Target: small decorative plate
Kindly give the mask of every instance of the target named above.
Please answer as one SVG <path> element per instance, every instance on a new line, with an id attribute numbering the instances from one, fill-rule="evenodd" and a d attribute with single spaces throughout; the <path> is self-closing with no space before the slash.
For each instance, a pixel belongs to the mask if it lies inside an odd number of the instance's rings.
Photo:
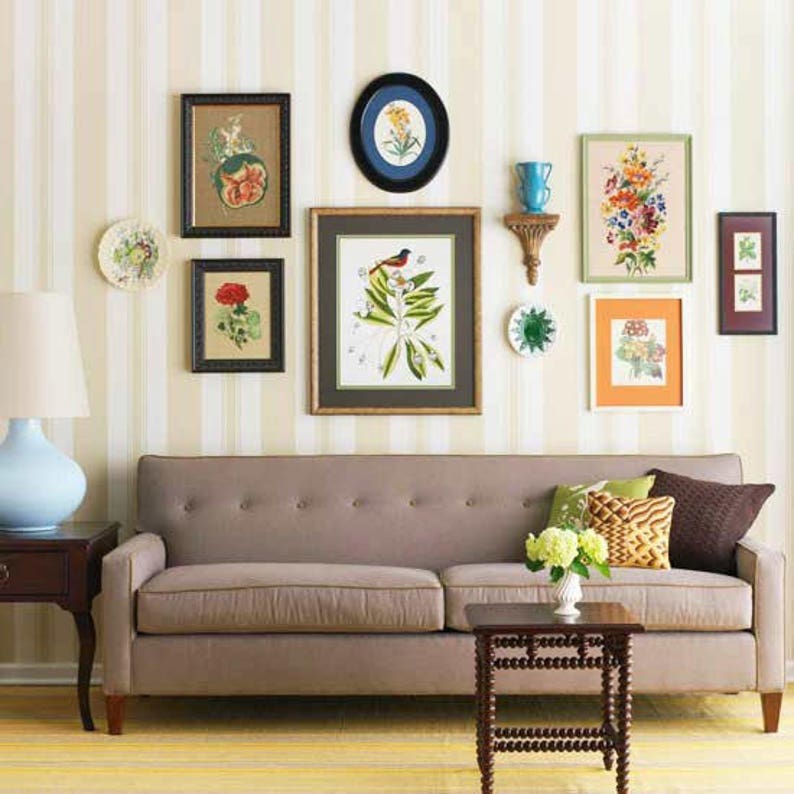
<path id="1" fill-rule="evenodd" d="M 128 219 L 117 223 L 109 227 L 100 241 L 98 255 L 100 270 L 110 283 L 119 288 L 134 291 L 151 287 L 156 283 L 166 270 L 168 262 L 168 255 L 166 238 L 159 229 L 151 224 L 135 219 Z"/>
<path id="2" fill-rule="evenodd" d="M 536 305 L 519 305 L 511 315 L 508 322 L 508 338 L 511 345 L 518 354 L 527 357 L 540 355 L 546 353 L 555 342 L 557 334 L 557 322 L 547 307 Z"/>
<path id="3" fill-rule="evenodd" d="M 350 121 L 350 137 L 352 150 L 357 164 L 368 180 L 381 189 L 391 192 L 409 192 L 421 188 L 433 178 L 444 161 L 449 140 L 449 124 L 446 110 L 439 96 L 429 84 L 415 75 L 404 73 L 389 73 L 375 79 L 366 87 L 356 102 Z"/>

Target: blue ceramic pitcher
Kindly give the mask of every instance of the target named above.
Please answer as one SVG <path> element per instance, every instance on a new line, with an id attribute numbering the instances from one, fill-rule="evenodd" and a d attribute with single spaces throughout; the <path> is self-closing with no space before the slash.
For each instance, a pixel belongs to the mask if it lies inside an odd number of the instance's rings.
<path id="1" fill-rule="evenodd" d="M 547 184 L 552 169 L 552 165 L 548 162 L 530 161 L 531 162 L 516 163 L 515 168 L 519 180 L 518 189 L 518 198 L 528 213 L 543 213 L 550 197 L 551 191 Z"/>

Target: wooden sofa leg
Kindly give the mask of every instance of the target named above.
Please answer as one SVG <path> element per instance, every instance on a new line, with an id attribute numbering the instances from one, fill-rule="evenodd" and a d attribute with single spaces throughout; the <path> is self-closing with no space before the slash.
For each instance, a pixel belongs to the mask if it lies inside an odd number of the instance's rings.
<path id="1" fill-rule="evenodd" d="M 121 735 L 123 730 L 125 696 L 121 695 L 106 695 L 106 710 L 108 729 L 109 735 Z"/>
<path id="2" fill-rule="evenodd" d="M 783 696 L 783 692 L 769 692 L 765 693 L 760 693 L 762 706 L 764 729 L 764 733 L 777 733 L 778 731 L 780 714 Z"/>

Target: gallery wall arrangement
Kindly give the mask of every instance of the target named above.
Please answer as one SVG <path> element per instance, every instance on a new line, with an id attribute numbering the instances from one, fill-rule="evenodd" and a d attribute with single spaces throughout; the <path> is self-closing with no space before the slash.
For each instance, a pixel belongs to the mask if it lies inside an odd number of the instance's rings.
<path id="1" fill-rule="evenodd" d="M 10 266 L 0 270 L 2 289 L 53 289 L 73 294 L 93 419 L 52 421 L 51 437 L 85 469 L 90 486 L 79 517 L 135 522 L 133 463 L 141 454 L 524 453 L 741 453 L 747 480 L 779 484 L 757 529 L 762 539 L 784 548 L 792 497 L 791 392 L 790 356 L 791 140 L 794 124 L 788 84 L 793 40 L 785 4 L 718 4 L 488 1 L 373 3 L 274 2 L 130 3 L 0 5 L 0 30 L 8 30 L 0 90 L 7 121 L 0 133 L 10 160 L 0 250 Z M 70 661 L 72 627 L 43 610 L 21 605 L 0 610 L 0 664 Z M 742 69 L 730 61 L 732 47 L 744 52 Z M 340 247 L 317 234 L 326 223 Z"/>

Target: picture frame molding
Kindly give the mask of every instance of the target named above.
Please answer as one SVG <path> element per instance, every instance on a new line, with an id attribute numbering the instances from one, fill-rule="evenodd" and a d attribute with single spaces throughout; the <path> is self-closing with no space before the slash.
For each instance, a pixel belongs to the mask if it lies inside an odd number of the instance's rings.
<path id="1" fill-rule="evenodd" d="M 279 258 L 234 259 L 218 258 L 208 259 L 191 259 L 191 371 L 195 373 L 266 372 L 285 372 L 284 285 L 284 260 Z M 271 357 L 267 359 L 206 359 L 204 345 L 206 327 L 204 309 L 205 294 L 204 285 L 204 274 L 209 273 L 227 273 L 269 272 L 271 277 L 270 325 Z"/>
<path id="2" fill-rule="evenodd" d="M 291 123 L 290 119 L 291 97 L 289 93 L 187 93 L 180 96 L 181 124 L 181 202 L 180 213 L 182 238 L 291 237 L 290 148 Z M 278 105 L 280 109 L 280 168 L 279 225 L 271 227 L 247 226 L 224 227 L 214 226 L 196 226 L 193 222 L 193 197 L 194 177 L 192 164 L 193 154 L 193 111 L 196 106 L 225 104 Z"/>
<path id="3" fill-rule="evenodd" d="M 718 335 L 735 336 L 778 336 L 778 285 L 777 262 L 777 211 L 724 211 L 717 214 L 718 283 Z M 726 330 L 725 325 L 725 301 L 723 293 L 723 288 L 727 264 L 724 257 L 722 245 L 725 220 L 734 217 L 746 217 L 769 218 L 771 222 L 772 254 L 771 263 L 772 293 L 773 307 L 772 330 Z M 763 265 L 759 272 L 763 276 Z"/>
<path id="4" fill-rule="evenodd" d="M 581 278 L 583 283 L 664 284 L 684 284 L 693 282 L 692 265 L 692 135 L 688 133 L 637 133 L 582 133 L 580 137 L 581 154 L 580 158 L 581 180 L 580 210 L 582 219 L 581 240 L 581 249 L 582 263 Z M 684 181 L 686 206 L 685 211 L 685 235 L 686 269 L 684 278 L 650 276 L 632 279 L 625 276 L 592 276 L 589 271 L 588 243 L 589 227 L 587 204 L 588 193 L 587 189 L 588 157 L 587 144 L 592 141 L 619 141 L 621 140 L 683 142 L 685 153 L 685 170 Z"/>
<path id="5" fill-rule="evenodd" d="M 588 408 L 591 412 L 618 413 L 674 413 L 683 412 L 690 403 L 688 370 L 690 354 L 688 346 L 684 343 L 684 336 L 689 326 L 689 318 L 688 314 L 689 304 L 687 296 L 683 294 L 665 293 L 624 294 L 616 293 L 589 293 L 588 298 L 588 316 L 589 338 L 588 373 L 589 384 L 588 395 L 589 400 Z M 654 406 L 650 405 L 630 406 L 601 406 L 597 404 L 596 379 L 597 370 L 596 365 L 596 301 L 601 300 L 675 300 L 681 303 L 681 405 L 669 405 Z"/>
<path id="6" fill-rule="evenodd" d="M 482 413 L 481 328 L 480 263 L 480 230 L 481 212 L 479 207 L 388 207 L 310 207 L 310 331 L 309 404 L 310 413 L 314 415 L 477 415 Z M 319 268 L 319 221 L 321 217 L 350 216 L 426 216 L 449 215 L 470 216 L 472 220 L 473 241 L 472 245 L 473 309 L 472 327 L 474 336 L 472 349 L 473 361 L 473 406 L 436 407 L 418 406 L 414 407 L 370 406 L 358 407 L 336 406 L 326 406 L 321 403 L 319 371 L 320 367 Z"/>

